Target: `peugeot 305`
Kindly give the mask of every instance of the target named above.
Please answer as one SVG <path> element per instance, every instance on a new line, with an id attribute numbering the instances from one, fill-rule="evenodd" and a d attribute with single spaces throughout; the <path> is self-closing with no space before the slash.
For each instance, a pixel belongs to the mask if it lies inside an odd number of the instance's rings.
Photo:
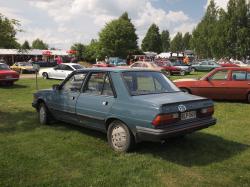
<path id="1" fill-rule="evenodd" d="M 217 119 L 213 118 L 214 108 L 213 101 L 209 99 L 182 92 L 162 73 L 157 71 L 137 69 L 111 68 L 92 68 L 72 72 L 60 85 L 53 85 L 52 89 L 42 90 L 35 93 L 32 105 L 38 111 L 39 120 L 41 124 L 50 124 L 52 119 L 101 131 L 107 134 L 108 142 L 113 150 L 120 152 L 126 152 L 132 149 L 135 144 L 142 141 L 165 141 L 168 137 L 180 136 L 214 125 Z"/>

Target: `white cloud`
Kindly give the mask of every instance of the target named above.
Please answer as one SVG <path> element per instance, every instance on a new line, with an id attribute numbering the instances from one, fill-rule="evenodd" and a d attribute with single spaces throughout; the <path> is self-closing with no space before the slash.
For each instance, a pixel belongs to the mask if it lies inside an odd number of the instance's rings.
<path id="1" fill-rule="evenodd" d="M 177 32 L 183 32 L 191 31 L 196 24 L 189 16 L 182 11 L 173 11 L 155 7 L 152 2 L 156 0 L 125 0 L 127 1 L 121 0 L 30 0 L 25 2 L 28 7 L 39 11 L 43 14 L 50 17 L 52 19 L 39 23 L 39 25 L 28 25 L 24 27 L 25 33 L 18 34 L 20 41 L 27 39 L 31 41 L 37 38 L 41 38 L 51 46 L 62 48 L 68 48 L 75 42 L 82 42 L 87 43 L 93 38 L 97 38 L 100 31 L 107 22 L 120 16 L 125 11 L 127 11 L 136 27 L 139 38 L 139 43 L 145 35 L 149 26 L 153 23 L 157 24 L 161 30 L 168 29 L 172 36 Z M 19 13 L 12 10 L 12 13 L 19 14 Z M 51 23 L 51 27 L 45 25 Z M 28 8 L 24 11 L 29 11 Z M 20 20 L 20 15 L 17 16 Z M 6 11 L 10 13 L 11 11 Z"/>
<path id="2" fill-rule="evenodd" d="M 4 15 L 10 19 L 14 19 L 19 20 L 21 25 L 26 25 L 32 22 L 31 21 L 31 20 L 25 18 L 20 14 L 22 14 L 21 10 L 14 9 L 12 8 L 4 7 L 0 7 L 0 12 Z"/>

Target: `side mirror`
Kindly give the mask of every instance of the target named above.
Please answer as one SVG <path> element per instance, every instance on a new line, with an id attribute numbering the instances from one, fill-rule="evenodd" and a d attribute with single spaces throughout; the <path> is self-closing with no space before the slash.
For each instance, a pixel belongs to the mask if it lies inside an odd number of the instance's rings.
<path id="1" fill-rule="evenodd" d="M 55 90 L 59 90 L 59 85 L 58 84 L 54 84 L 53 86 L 52 84 L 52 89 Z"/>

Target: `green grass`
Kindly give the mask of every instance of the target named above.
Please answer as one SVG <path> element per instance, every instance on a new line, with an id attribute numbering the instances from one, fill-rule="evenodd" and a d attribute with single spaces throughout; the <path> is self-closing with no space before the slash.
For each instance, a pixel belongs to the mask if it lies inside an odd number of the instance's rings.
<path id="1" fill-rule="evenodd" d="M 105 134 L 58 122 L 50 126 L 42 126 L 38 123 L 37 114 L 31 106 L 32 94 L 35 90 L 35 82 L 31 78 L 18 81 L 12 88 L 0 87 L 0 187 L 15 186 L 104 186 L 226 186 L 250 186 L 250 123 L 249 119 L 250 105 L 244 103 L 216 102 L 216 108 L 215 116 L 218 120 L 218 124 L 212 127 L 192 134 L 183 139 L 166 141 L 166 144 L 152 143 L 140 143 L 134 152 L 126 154 L 119 154 L 112 151 L 108 146 Z M 59 81 L 45 80 L 39 80 L 39 88 L 48 88 Z M 188 77 L 201 76 L 201 73 L 196 73 Z M 173 75 L 173 79 L 179 78 Z"/>

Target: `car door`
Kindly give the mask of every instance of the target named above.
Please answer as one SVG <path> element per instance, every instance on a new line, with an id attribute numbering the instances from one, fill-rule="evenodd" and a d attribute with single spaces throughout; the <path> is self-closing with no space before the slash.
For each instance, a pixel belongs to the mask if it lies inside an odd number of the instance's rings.
<path id="1" fill-rule="evenodd" d="M 49 108 L 51 108 L 56 118 L 60 119 L 60 120 L 72 123 L 78 123 L 78 120 L 76 116 L 76 111 L 75 109 L 78 96 L 79 97 L 82 84 L 86 76 L 87 72 L 83 72 L 85 73 L 80 73 L 74 74 L 63 82 L 59 89 L 55 90 L 52 96 L 52 98 L 50 102 L 48 102 Z"/>
<path id="2" fill-rule="evenodd" d="M 53 68 L 49 70 L 51 71 L 48 71 L 48 74 L 50 78 L 61 79 L 62 64 L 60 64 L 56 66 Z"/>
<path id="3" fill-rule="evenodd" d="M 244 69 L 240 70 L 232 70 L 230 80 L 228 86 L 228 87 L 230 90 L 230 98 L 228 99 L 237 100 L 245 100 L 248 92 L 249 92 L 250 88 L 250 72 L 248 72 Z"/>
<path id="4" fill-rule="evenodd" d="M 63 65 L 62 69 L 63 68 L 62 74 L 62 78 L 64 78 L 65 79 L 68 75 L 74 71 L 74 70 L 71 66 L 67 65 Z"/>
<path id="5" fill-rule="evenodd" d="M 109 73 L 105 72 L 92 72 L 89 76 L 87 81 L 82 92 L 79 96 L 76 105 L 76 111 L 79 121 L 85 126 L 103 131 L 105 131 L 105 120 L 110 111 L 112 107 L 112 105 L 115 100 L 115 93 L 113 88 L 111 79 Z"/>
<path id="6" fill-rule="evenodd" d="M 208 85 L 206 89 L 204 90 L 207 97 L 215 99 L 229 99 L 230 95 L 229 86 L 229 70 L 222 70 L 224 69 L 216 71 L 214 74 L 213 74 L 207 79 Z"/>
<path id="7" fill-rule="evenodd" d="M 206 70 L 208 65 L 206 61 L 204 61 L 200 63 L 199 66 L 196 67 L 197 69 L 202 71 Z"/>

